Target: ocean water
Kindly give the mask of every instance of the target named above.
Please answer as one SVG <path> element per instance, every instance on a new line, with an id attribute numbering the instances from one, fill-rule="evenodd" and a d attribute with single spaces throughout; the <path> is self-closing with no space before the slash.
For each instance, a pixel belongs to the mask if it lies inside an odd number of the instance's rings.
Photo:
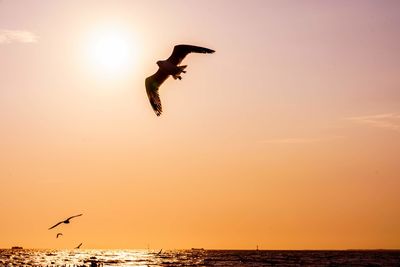
<path id="1" fill-rule="evenodd" d="M 76 250 L 54 250 L 4 249 L 0 251 L 0 266 L 49 266 L 53 267 L 60 266 L 86 266 L 90 267 L 99 266 L 211 266 L 328 266 L 400 266 L 400 251 L 387 251 L 383 250 L 371 251 L 262 251 L 216 250 L 169 250 L 160 252 L 144 250 L 90 250 L 82 249 Z"/>

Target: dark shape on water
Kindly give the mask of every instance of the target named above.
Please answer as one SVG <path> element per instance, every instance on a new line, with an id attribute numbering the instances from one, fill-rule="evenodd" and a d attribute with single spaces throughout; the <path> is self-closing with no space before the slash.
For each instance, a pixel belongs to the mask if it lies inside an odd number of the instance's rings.
<path id="1" fill-rule="evenodd" d="M 56 239 L 57 238 L 59 238 L 57 237 L 64 235 L 61 233 L 57 233 Z"/>
<path id="2" fill-rule="evenodd" d="M 162 249 L 155 255 L 160 255 L 161 254 L 163 249 Z"/>
<path id="3" fill-rule="evenodd" d="M 191 248 L 191 251 L 205 251 L 205 249 L 203 248 Z"/>
<path id="4" fill-rule="evenodd" d="M 162 107 L 161 102 L 158 91 L 162 83 L 171 75 L 175 79 L 182 80 L 181 73 L 186 73 L 185 69 L 188 65 L 179 65 L 184 58 L 190 53 L 214 53 L 214 50 L 202 47 L 190 45 L 176 45 L 173 50 L 172 54 L 167 60 L 161 61 L 156 61 L 159 68 L 155 74 L 146 78 L 145 83 L 146 91 L 152 107 L 156 115 L 160 116 L 162 112 Z"/>
<path id="5" fill-rule="evenodd" d="M 49 228 L 48 230 L 52 229 L 63 223 L 68 224 L 69 224 L 71 219 L 77 217 L 84 215 L 82 214 L 78 214 L 80 215 L 75 215 L 70 217 L 63 221 L 61 221 Z"/>
<path id="6" fill-rule="evenodd" d="M 90 262 L 90 267 L 100 267 L 104 266 L 102 262 L 95 260 L 91 261 Z"/>
<path id="7" fill-rule="evenodd" d="M 11 249 L 23 249 L 23 247 L 19 246 L 12 246 Z"/>
<path id="8" fill-rule="evenodd" d="M 81 243 L 76 247 L 74 248 L 76 249 L 80 249 L 80 247 L 81 247 L 83 243 Z"/>

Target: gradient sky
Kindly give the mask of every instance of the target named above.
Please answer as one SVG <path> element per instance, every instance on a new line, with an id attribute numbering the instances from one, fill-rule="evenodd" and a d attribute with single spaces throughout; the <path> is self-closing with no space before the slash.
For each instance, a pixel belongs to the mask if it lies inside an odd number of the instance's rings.
<path id="1" fill-rule="evenodd" d="M 33 248 L 72 248 L 81 242 L 88 248 L 189 248 L 193 247 L 251 249 L 301 249 L 400 248 L 400 1 L 394 1 L 141 1 L 90 1 L 2 0 L 0 7 L 0 248 L 15 245 Z M 182 62 L 189 65 L 182 81 L 168 80 L 160 89 L 164 112 L 158 119 L 150 108 L 144 86 L 144 79 L 157 70 L 156 61 L 168 57 L 174 45 L 181 43 L 205 46 L 217 50 L 213 55 L 190 55 Z M 93 47 L 89 37 L 105 28 L 123 32 L 128 40 L 132 53 L 128 68 L 112 73 L 100 72 L 88 55 Z M 85 214 L 68 225 L 49 231 L 48 227 L 60 220 L 78 213 Z M 54 239 L 58 231 L 65 233 L 62 238 Z"/>

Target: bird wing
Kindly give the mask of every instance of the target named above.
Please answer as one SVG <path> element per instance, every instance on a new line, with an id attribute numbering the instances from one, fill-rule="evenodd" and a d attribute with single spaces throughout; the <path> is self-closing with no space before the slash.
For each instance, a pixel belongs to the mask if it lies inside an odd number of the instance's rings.
<path id="1" fill-rule="evenodd" d="M 187 54 L 192 53 L 212 53 L 216 52 L 214 50 L 202 47 L 190 45 L 176 45 L 173 50 L 172 54 L 171 55 L 167 60 L 172 63 L 176 65 L 180 64 L 180 62 L 184 59 Z"/>
<path id="2" fill-rule="evenodd" d="M 154 111 L 157 116 L 160 116 L 162 112 L 162 107 L 161 102 L 158 91 L 161 84 L 167 79 L 169 75 L 165 73 L 160 69 L 158 69 L 158 71 L 154 74 L 153 75 L 146 78 L 145 83 L 146 91 L 151 105 Z"/>
<path id="3" fill-rule="evenodd" d="M 59 222 L 48 229 L 49 230 L 54 228 L 60 224 L 64 222 L 62 221 L 60 222 Z"/>
<path id="4" fill-rule="evenodd" d="M 65 220 L 66 221 L 67 221 L 73 218 L 78 217 L 84 215 L 82 214 L 78 214 L 80 215 L 75 215 L 70 217 Z"/>

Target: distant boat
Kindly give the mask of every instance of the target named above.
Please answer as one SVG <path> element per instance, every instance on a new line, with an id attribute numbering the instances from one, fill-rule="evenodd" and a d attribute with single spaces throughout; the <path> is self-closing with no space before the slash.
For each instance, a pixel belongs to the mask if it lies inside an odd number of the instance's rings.
<path id="1" fill-rule="evenodd" d="M 202 248 L 191 248 L 192 251 L 203 251 L 206 249 Z"/>
<path id="2" fill-rule="evenodd" d="M 15 246 L 11 247 L 11 249 L 23 249 L 23 247 L 19 246 Z"/>

